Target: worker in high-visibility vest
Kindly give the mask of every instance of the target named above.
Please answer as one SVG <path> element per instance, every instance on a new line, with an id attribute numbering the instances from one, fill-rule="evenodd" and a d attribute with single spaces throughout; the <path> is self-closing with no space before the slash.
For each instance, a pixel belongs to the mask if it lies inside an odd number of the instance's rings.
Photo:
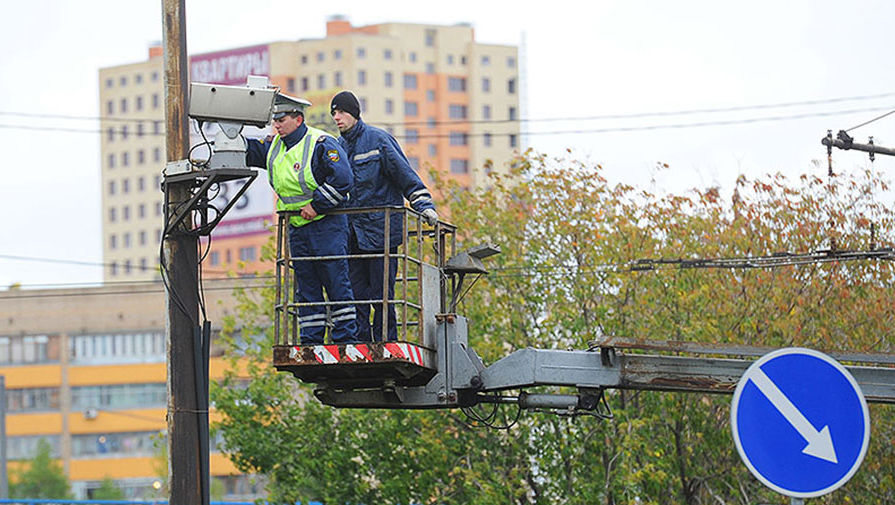
<path id="1" fill-rule="evenodd" d="M 339 259 L 292 261 L 296 279 L 296 298 L 299 303 L 324 303 L 324 290 L 329 301 L 332 343 L 348 343 L 356 340 L 356 314 L 354 305 L 345 303 L 354 300 L 345 257 L 348 252 L 348 222 L 345 214 L 327 215 L 327 211 L 345 206 L 353 183 L 353 174 L 344 150 L 335 139 L 324 131 L 307 126 L 304 121 L 304 112 L 310 101 L 278 94 L 275 100 L 273 119 L 274 137 L 265 140 L 247 139 L 246 165 L 267 169 L 270 185 L 278 195 L 277 210 L 300 211 L 300 215 L 292 216 L 289 225 L 289 241 L 292 259 L 327 256 L 343 256 Z M 299 306 L 299 325 L 302 345 L 324 343 L 328 315 L 325 305 Z"/>

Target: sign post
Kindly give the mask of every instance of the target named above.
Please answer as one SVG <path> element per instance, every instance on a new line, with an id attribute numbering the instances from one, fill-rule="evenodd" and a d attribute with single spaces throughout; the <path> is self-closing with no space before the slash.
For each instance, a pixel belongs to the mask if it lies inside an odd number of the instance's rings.
<path id="1" fill-rule="evenodd" d="M 847 482 L 858 469 L 866 453 L 870 434 L 869 412 L 863 393 L 852 375 L 839 363 L 823 353 L 803 348 L 785 348 L 765 355 L 750 366 L 742 376 L 734 393 L 731 410 L 731 426 L 737 450 L 749 470 L 764 484 L 775 491 L 794 498 L 810 498 L 830 493 Z"/>

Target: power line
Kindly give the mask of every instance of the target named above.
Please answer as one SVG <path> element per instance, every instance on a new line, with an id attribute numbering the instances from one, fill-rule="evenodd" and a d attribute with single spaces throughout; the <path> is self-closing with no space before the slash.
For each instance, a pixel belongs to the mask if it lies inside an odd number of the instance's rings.
<path id="1" fill-rule="evenodd" d="M 877 112 L 881 110 L 891 110 L 892 106 L 887 107 L 873 107 L 821 112 L 814 112 L 798 114 L 769 116 L 739 119 L 706 121 L 686 123 L 642 125 L 637 126 L 566 130 L 542 131 L 499 132 L 463 133 L 469 137 L 524 135 L 558 135 L 608 133 L 617 133 L 654 130 L 694 128 L 712 126 L 723 126 L 804 119 L 814 117 L 824 117 L 869 112 Z M 101 130 L 89 130 L 66 128 L 24 126 L 0 124 L 0 128 L 13 128 L 29 130 L 70 132 L 101 134 Z M 404 135 L 395 137 L 400 139 L 415 138 L 421 139 L 440 138 L 450 138 L 451 134 L 442 134 Z M 164 133 L 143 133 L 147 136 L 164 136 Z M 567 121 L 573 122 L 579 118 L 568 118 Z"/>
<path id="2" fill-rule="evenodd" d="M 798 101 L 723 107 L 687 109 L 672 111 L 658 111 L 577 117 L 532 118 L 518 119 L 490 119 L 476 120 L 460 119 L 441 121 L 436 121 L 435 124 L 479 124 L 517 122 L 523 123 L 538 122 L 573 121 L 581 121 L 675 116 L 680 115 L 707 114 L 726 112 L 738 112 L 752 110 L 761 110 L 802 106 L 821 105 L 854 101 L 871 100 L 895 96 L 895 91 L 877 94 Z M 133 122 L 144 122 L 163 121 L 165 118 L 133 118 L 109 116 L 85 116 L 50 114 L 9 111 L 0 111 L 0 116 L 6 116 L 49 119 L 104 121 Z M 386 126 L 399 126 L 429 124 L 429 121 L 405 121 L 403 122 L 383 122 L 377 123 Z"/>

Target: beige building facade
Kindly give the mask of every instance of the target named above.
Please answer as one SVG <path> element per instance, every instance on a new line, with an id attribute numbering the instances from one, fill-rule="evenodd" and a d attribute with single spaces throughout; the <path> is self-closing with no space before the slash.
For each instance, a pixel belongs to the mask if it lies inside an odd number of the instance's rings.
<path id="1" fill-rule="evenodd" d="M 332 96 L 344 89 L 351 89 L 361 101 L 362 117 L 367 123 L 387 129 L 398 139 L 412 165 L 431 189 L 434 170 L 468 188 L 486 185 L 487 170 L 505 170 L 514 154 L 521 150 L 519 127 L 520 93 L 518 52 L 517 47 L 477 43 L 472 27 L 390 23 L 356 27 L 342 17 L 328 20 L 326 38 L 279 42 L 191 56 L 191 80 L 234 85 L 244 84 L 247 75 L 265 75 L 286 94 L 308 98 L 314 103 L 308 115 L 308 123 L 336 132 L 327 108 Z M 100 103 L 102 120 L 101 165 L 105 281 L 159 280 L 158 261 L 163 219 L 163 196 L 159 188 L 165 161 L 163 63 L 161 48 L 153 47 L 146 61 L 99 70 Z M 271 263 L 262 259 L 262 247 L 270 241 L 274 212 L 274 197 L 262 172 L 250 189 L 216 230 L 204 266 L 206 276 L 224 275 L 227 271 L 259 272 L 270 270 Z M 246 135 L 264 135 L 264 131 L 245 131 Z"/>

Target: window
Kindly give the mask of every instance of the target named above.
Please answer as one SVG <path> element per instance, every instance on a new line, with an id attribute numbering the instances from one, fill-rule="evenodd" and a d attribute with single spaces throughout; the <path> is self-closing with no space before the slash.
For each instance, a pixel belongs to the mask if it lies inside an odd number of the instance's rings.
<path id="1" fill-rule="evenodd" d="M 449 104 L 449 117 L 452 119 L 467 119 L 467 108 L 465 105 L 455 104 Z"/>
<path id="2" fill-rule="evenodd" d="M 446 59 L 448 64 L 451 65 L 454 63 L 454 55 L 452 55 L 448 54 Z"/>
<path id="3" fill-rule="evenodd" d="M 109 154 L 107 158 L 107 164 L 110 169 L 115 167 L 115 155 L 113 154 Z"/>
<path id="4" fill-rule="evenodd" d="M 50 445 L 50 456 L 54 458 L 59 458 L 61 453 L 60 448 L 61 444 L 59 435 L 29 435 L 27 436 L 11 436 L 7 438 L 7 456 L 9 460 L 21 460 L 32 459 L 37 453 L 39 445 L 42 440 L 46 442 Z"/>
<path id="5" fill-rule="evenodd" d="M 366 72 L 365 70 L 359 70 L 357 75 L 358 85 L 366 85 L 367 81 L 367 77 Z"/>
<path id="6" fill-rule="evenodd" d="M 434 117 L 428 117 L 427 120 L 427 127 L 430 129 L 434 129 L 436 126 L 436 121 Z"/>
<path id="7" fill-rule="evenodd" d="M 390 115 L 393 114 L 393 109 L 394 107 L 393 100 L 389 99 L 385 99 L 385 113 Z"/>
<path id="8" fill-rule="evenodd" d="M 114 249 L 113 250 L 117 248 L 117 236 L 114 234 L 110 234 L 109 239 L 109 245 L 110 249 Z M 114 268 L 113 271 L 114 273 Z"/>
<path id="9" fill-rule="evenodd" d="M 113 87 L 114 83 L 114 80 L 110 78 L 107 78 L 105 81 L 105 86 L 106 88 L 110 88 Z"/>
<path id="10" fill-rule="evenodd" d="M 431 62 L 427 62 L 426 65 L 426 73 L 430 75 L 436 74 L 435 73 L 435 64 Z"/>
<path id="11" fill-rule="evenodd" d="M 154 454 L 155 448 L 153 441 L 158 432 L 154 431 L 146 432 L 116 433 L 71 435 L 71 449 L 73 457 L 120 456 L 126 455 L 147 456 Z"/>
<path id="12" fill-rule="evenodd" d="M 240 261 L 255 261 L 256 257 L 256 249 L 253 247 L 243 247 L 239 249 L 239 255 Z"/>
<path id="13" fill-rule="evenodd" d="M 308 62 L 308 56 L 306 55 L 301 55 L 300 60 L 301 64 L 307 64 Z"/>
<path id="14" fill-rule="evenodd" d="M 308 77 L 302 77 L 301 80 L 301 90 L 303 91 L 307 91 L 310 89 Z"/>
<path id="15" fill-rule="evenodd" d="M 129 153 L 127 152 L 123 152 L 121 156 L 122 160 L 122 166 L 129 166 Z M 125 192 L 127 192 L 126 189 L 126 183 L 125 186 Z"/>
<path id="16" fill-rule="evenodd" d="M 359 103 L 361 112 L 362 111 L 366 111 L 367 109 L 367 99 L 364 97 L 359 97 Z"/>
<path id="17" fill-rule="evenodd" d="M 117 215 L 116 208 L 112 207 L 108 209 L 108 217 L 110 222 L 115 222 L 117 219 Z"/>
<path id="18" fill-rule="evenodd" d="M 512 134 L 510 135 L 509 136 L 509 145 L 512 149 L 513 148 L 517 147 L 518 145 L 517 135 L 513 134 Z"/>
<path id="19" fill-rule="evenodd" d="M 404 102 L 404 112 L 405 116 L 418 116 L 418 102 Z"/>
<path id="20" fill-rule="evenodd" d="M 139 245 L 144 246 L 146 245 L 147 239 L 147 235 L 145 231 L 140 231 L 139 234 Z M 145 271 L 145 259 L 142 265 Z"/>
<path id="21" fill-rule="evenodd" d="M 119 85 L 122 86 L 126 86 L 127 84 L 127 77 L 125 76 L 121 76 L 119 80 Z"/>
<path id="22" fill-rule="evenodd" d="M 296 90 L 295 85 L 296 87 L 296 82 L 294 78 L 289 78 L 287 81 L 287 87 L 288 91 L 293 92 L 297 91 Z"/>
<path id="23" fill-rule="evenodd" d="M 141 96 L 137 96 L 135 100 L 135 107 L 137 111 L 141 111 L 143 108 L 143 97 Z"/>
<path id="24" fill-rule="evenodd" d="M 145 151 L 141 149 L 137 151 L 137 160 L 138 164 L 144 164 L 145 162 Z"/>
<path id="25" fill-rule="evenodd" d="M 416 129 L 405 129 L 405 142 L 409 144 L 417 144 L 419 141 L 419 131 Z"/>
<path id="26" fill-rule="evenodd" d="M 152 105 L 153 109 L 157 109 L 160 105 L 160 101 L 159 94 L 153 94 L 152 97 Z"/>
<path id="27" fill-rule="evenodd" d="M 108 102 L 107 100 L 106 106 L 107 114 L 111 115 L 114 114 L 114 105 L 113 101 L 109 100 Z"/>
<path id="28" fill-rule="evenodd" d="M 136 217 L 141 218 L 141 219 L 145 217 L 145 204 L 139 204 L 138 207 L 138 216 Z M 145 240 L 141 240 L 141 245 L 145 245 Z M 141 232 L 142 235 L 145 232 Z"/>
<path id="29" fill-rule="evenodd" d="M 466 79 L 458 77 L 448 77 L 448 87 L 449 91 L 456 92 L 462 92 L 466 91 Z"/>
<path id="30" fill-rule="evenodd" d="M 162 121 L 158 120 L 159 121 L 153 121 L 153 134 L 157 135 L 161 134 L 162 130 Z"/>
<path id="31" fill-rule="evenodd" d="M 333 56 L 334 60 L 340 60 L 342 56 L 342 52 L 340 49 L 336 49 L 335 51 L 334 49 Z"/>
<path id="32" fill-rule="evenodd" d="M 485 133 L 483 137 L 483 140 L 484 146 L 488 147 L 492 146 L 492 134 L 490 133 Z"/>
<path id="33" fill-rule="evenodd" d="M 450 172 L 456 174 L 464 174 L 468 173 L 468 160 L 464 159 L 450 159 Z"/>
<path id="34" fill-rule="evenodd" d="M 161 160 L 161 148 L 157 147 L 153 149 L 153 161 L 156 162 L 160 162 Z"/>
<path id="35" fill-rule="evenodd" d="M 138 122 L 137 127 L 137 137 L 142 137 L 144 134 L 144 126 L 143 122 Z"/>
<path id="36" fill-rule="evenodd" d="M 217 251 L 212 251 L 209 256 L 210 264 L 212 266 L 216 266 L 220 264 L 220 253 Z"/>
<path id="37" fill-rule="evenodd" d="M 429 144 L 428 147 L 428 153 L 430 157 L 435 157 L 437 154 L 437 146 L 434 144 Z"/>
<path id="38" fill-rule="evenodd" d="M 142 74 L 136 74 L 135 77 L 135 83 L 137 84 L 141 84 L 143 80 L 143 78 Z"/>
<path id="39" fill-rule="evenodd" d="M 325 58 L 325 56 L 323 52 L 318 52 L 316 56 L 317 63 L 318 62 L 323 62 Z"/>
<path id="40" fill-rule="evenodd" d="M 426 93 L 426 98 L 428 102 L 434 102 L 436 98 L 435 90 L 427 90 Z"/>
<path id="41" fill-rule="evenodd" d="M 516 64 L 516 61 L 514 57 L 510 56 L 508 56 L 506 60 L 508 68 L 514 68 Z"/>
<path id="42" fill-rule="evenodd" d="M 58 410 L 60 406 L 59 395 L 59 388 L 37 388 L 7 389 L 6 393 L 7 413 L 13 413 L 47 411 Z"/>
<path id="43" fill-rule="evenodd" d="M 482 91 L 488 93 L 486 92 L 490 92 L 490 79 L 488 78 L 482 78 Z"/>
<path id="44" fill-rule="evenodd" d="M 384 49 L 383 54 L 383 58 L 386 60 L 391 60 L 393 57 L 393 51 L 390 49 Z"/>
<path id="45" fill-rule="evenodd" d="M 126 205 L 122 207 L 122 217 L 124 221 L 129 221 L 130 217 L 130 207 Z M 129 247 L 129 235 L 126 234 L 125 243 L 125 247 Z"/>
<path id="46" fill-rule="evenodd" d="M 110 127 L 107 130 L 107 141 L 112 142 L 114 139 L 114 129 Z"/>
<path id="47" fill-rule="evenodd" d="M 154 82 L 158 81 L 159 77 L 159 73 L 155 71 L 151 73 L 151 80 Z"/>
<path id="48" fill-rule="evenodd" d="M 364 47 L 357 47 L 356 52 L 357 58 L 363 59 L 366 55 L 366 51 Z"/>
<path id="49" fill-rule="evenodd" d="M 463 146 L 468 145 L 468 137 L 467 133 L 463 132 L 450 132 L 449 137 L 449 141 L 450 145 L 455 146 Z"/>
<path id="50" fill-rule="evenodd" d="M 334 75 L 334 85 L 337 86 L 341 86 L 342 84 L 342 76 L 341 72 L 335 72 Z"/>
<path id="51" fill-rule="evenodd" d="M 120 101 L 120 112 L 122 113 L 126 113 L 127 111 L 127 99 L 123 97 Z"/>
<path id="52" fill-rule="evenodd" d="M 163 207 L 161 202 L 156 202 L 155 207 L 155 216 L 162 216 L 162 207 Z"/>
<path id="53" fill-rule="evenodd" d="M 418 84 L 417 81 L 417 76 L 414 74 L 404 74 L 404 89 L 417 89 Z"/>
<path id="54" fill-rule="evenodd" d="M 325 88 L 325 75 L 319 73 L 317 81 L 318 79 L 317 85 L 318 89 L 322 89 Z"/>
<path id="55" fill-rule="evenodd" d="M 481 64 L 482 66 L 486 66 L 490 65 L 490 57 L 487 55 L 482 55 L 481 60 Z"/>
<path id="56" fill-rule="evenodd" d="M 157 362 L 165 360 L 165 335 L 161 331 L 151 333 L 141 333 L 86 335 L 75 336 L 69 339 L 69 354 L 73 363 L 95 363 L 99 361 L 114 362 L 126 361 L 137 362 Z M 159 406 L 157 393 L 147 393 L 147 391 L 156 391 L 156 384 L 119 384 L 113 385 L 72 387 L 71 394 L 74 409 L 78 409 L 102 407 L 111 408 L 138 406 L 144 403 Z M 164 398 L 164 383 L 158 383 L 161 385 Z"/>
<path id="57" fill-rule="evenodd" d="M 461 65 L 465 65 L 464 66 L 467 64 L 467 57 L 465 56 L 461 56 L 460 61 Z"/>
<path id="58" fill-rule="evenodd" d="M 121 128 L 121 136 L 123 140 L 126 140 L 127 139 L 129 134 L 127 125 L 123 125 Z"/>
<path id="59" fill-rule="evenodd" d="M 508 80 L 508 93 L 511 94 L 515 94 L 516 92 L 516 78 L 512 78 Z"/>
<path id="60" fill-rule="evenodd" d="M 485 120 L 491 119 L 491 106 L 489 105 L 483 105 L 482 111 L 483 119 L 487 119 Z"/>
<path id="61" fill-rule="evenodd" d="M 147 261 L 145 257 L 140 259 L 140 271 L 147 271 Z M 145 231 L 140 233 L 144 233 L 145 235 Z"/>
<path id="62" fill-rule="evenodd" d="M 410 52 L 409 55 L 409 60 L 411 63 L 415 63 L 417 60 L 417 56 L 416 52 Z"/>
<path id="63" fill-rule="evenodd" d="M 385 87 L 392 87 L 393 85 L 393 74 L 390 72 L 385 72 L 384 75 L 384 83 Z"/>
<path id="64" fill-rule="evenodd" d="M 425 45 L 428 47 L 432 47 L 435 45 L 436 29 L 426 29 L 425 34 Z"/>
<path id="65" fill-rule="evenodd" d="M 125 260 L 123 267 L 123 274 L 128 275 L 131 273 L 131 264 L 130 260 Z"/>
<path id="66" fill-rule="evenodd" d="M 516 108 L 514 107 L 509 107 L 508 112 L 508 118 L 511 120 L 515 120 L 517 119 L 516 114 Z"/>
<path id="67" fill-rule="evenodd" d="M 108 194 L 113 196 L 116 192 L 116 184 L 114 180 L 108 182 Z"/>
<path id="68" fill-rule="evenodd" d="M 161 176 L 159 175 L 155 175 L 154 178 L 154 187 L 158 189 L 161 189 L 161 184 L 160 186 L 161 180 Z"/>

